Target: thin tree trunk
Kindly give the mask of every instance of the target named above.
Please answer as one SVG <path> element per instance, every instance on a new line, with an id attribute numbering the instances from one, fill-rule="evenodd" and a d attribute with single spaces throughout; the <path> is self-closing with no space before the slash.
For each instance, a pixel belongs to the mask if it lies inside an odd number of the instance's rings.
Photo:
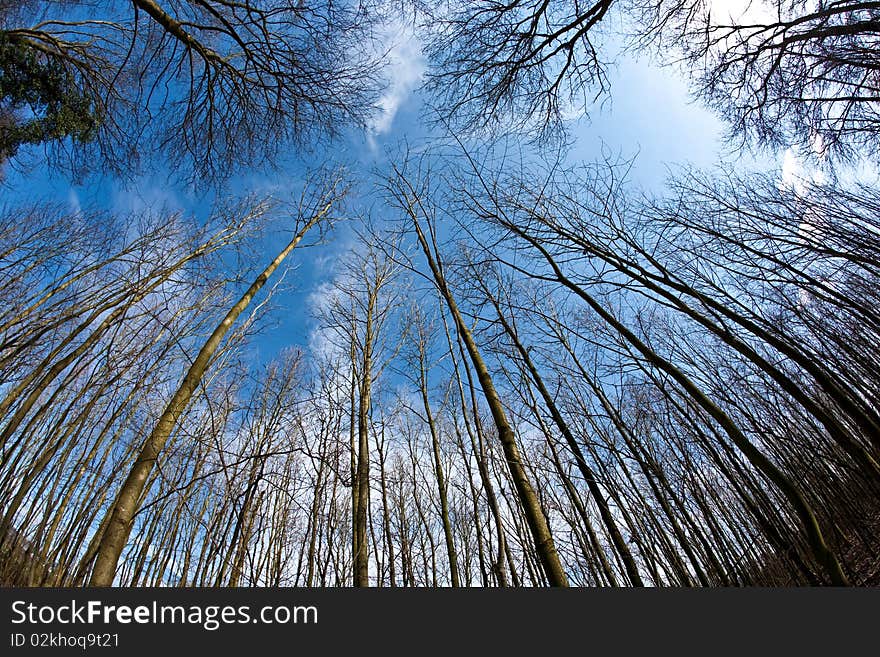
<path id="1" fill-rule="evenodd" d="M 152 432 L 143 445 L 135 463 L 117 495 L 106 530 L 101 539 L 95 564 L 90 581 L 90 586 L 112 586 L 119 557 L 131 531 L 138 501 L 143 494 L 147 480 L 155 465 L 158 457 L 175 428 L 178 420 L 185 411 L 207 368 L 224 337 L 237 319 L 274 272 L 299 243 L 308 230 L 329 212 L 329 203 L 318 212 L 299 230 L 291 241 L 254 281 L 244 294 L 225 316 L 202 347 Z"/>
<path id="2" fill-rule="evenodd" d="M 568 581 L 559 558 L 546 516 L 524 468 L 514 433 L 486 365 L 449 289 L 444 276 L 433 256 L 429 245 L 423 233 L 413 206 L 409 205 L 408 209 L 419 241 L 439 291 L 447 305 L 473 364 L 494 420 L 513 482 L 546 577 L 552 586 L 568 587 Z"/>

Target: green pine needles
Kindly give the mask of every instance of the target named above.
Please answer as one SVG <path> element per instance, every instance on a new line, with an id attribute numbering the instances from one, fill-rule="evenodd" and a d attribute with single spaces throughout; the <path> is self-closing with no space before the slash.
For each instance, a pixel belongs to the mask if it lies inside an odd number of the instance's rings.
<path id="1" fill-rule="evenodd" d="M 7 33 L 0 32 L 0 159 L 6 159 L 15 155 L 20 146 L 41 144 L 70 137 L 82 143 L 92 141 L 100 124 L 100 117 L 93 101 L 82 92 L 73 73 L 59 61 L 49 58 L 16 39 L 11 39 Z"/>

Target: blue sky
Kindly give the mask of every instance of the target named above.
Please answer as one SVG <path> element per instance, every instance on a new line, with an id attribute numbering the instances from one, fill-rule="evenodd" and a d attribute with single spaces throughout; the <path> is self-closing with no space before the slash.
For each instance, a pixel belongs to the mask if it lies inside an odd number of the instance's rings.
<path id="1" fill-rule="evenodd" d="M 636 157 L 630 176 L 635 184 L 659 192 L 669 167 L 685 163 L 706 169 L 729 157 L 722 142 L 723 125 L 713 114 L 689 99 L 686 84 L 674 70 L 624 57 L 609 70 L 610 95 L 590 110 L 590 115 L 570 124 L 574 142 L 569 161 L 595 161 L 605 154 L 625 158 Z M 332 146 L 332 159 L 346 163 L 355 175 L 372 171 L 404 140 L 415 145 L 427 137 L 418 85 L 424 66 L 416 41 L 400 30 L 388 37 L 398 43 L 391 52 L 388 89 L 379 104 L 381 108 L 365 132 L 352 132 Z M 198 194 L 175 182 L 173 172 L 164 171 L 126 186 L 113 179 L 94 177 L 82 185 L 73 185 L 63 176 L 39 167 L 24 174 L 10 169 L 0 195 L 6 203 L 41 197 L 77 207 L 95 206 L 126 213 L 148 207 L 184 210 L 203 219 L 211 205 L 210 194 Z M 265 361 L 286 345 L 306 345 L 313 322 L 308 311 L 309 297 L 333 275 L 333 265 L 351 245 L 350 235 L 343 226 L 328 244 L 294 253 L 283 291 L 276 296 L 267 328 L 252 346 L 251 356 Z M 249 190 L 283 195 L 299 186 L 309 165 L 328 159 L 327 154 L 317 151 L 302 157 L 292 156 L 272 173 L 244 170 L 230 180 L 220 193 L 239 194 Z M 286 243 L 290 236 L 281 229 L 271 231 L 258 247 L 260 262 L 266 262 Z"/>

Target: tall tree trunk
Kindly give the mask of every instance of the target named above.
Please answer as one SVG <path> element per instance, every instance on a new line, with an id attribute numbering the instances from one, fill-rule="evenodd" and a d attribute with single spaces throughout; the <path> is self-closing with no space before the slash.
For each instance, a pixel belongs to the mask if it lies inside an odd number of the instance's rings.
<path id="1" fill-rule="evenodd" d="M 438 431 L 428 396 L 428 371 L 425 336 L 419 334 L 418 338 L 419 380 L 420 394 L 431 439 L 432 454 L 440 504 L 441 518 L 449 563 L 451 584 L 454 588 L 460 586 L 457 557 L 450 520 L 447 485 L 441 457 Z"/>
<path id="2" fill-rule="evenodd" d="M 694 382 L 670 362 L 661 357 L 620 322 L 591 296 L 565 276 L 549 252 L 533 237 L 518 229 L 514 229 L 517 234 L 531 244 L 542 256 L 551 268 L 556 280 L 578 296 L 649 363 L 667 374 L 681 386 L 690 396 L 725 432 L 750 463 L 766 476 L 786 498 L 800 519 L 806 539 L 816 559 L 834 585 L 849 585 L 848 581 L 837 558 L 828 546 L 820 528 L 816 517 L 808 502 L 792 480 L 788 477 L 759 450 L 754 446 L 725 412 L 716 404 L 710 400 Z"/>
<path id="3" fill-rule="evenodd" d="M 552 586 L 568 587 L 567 578 L 559 558 L 546 516 L 524 468 L 514 433 L 486 365 L 450 291 L 443 274 L 422 231 L 415 209 L 412 204 L 416 200 L 407 195 L 407 208 L 419 242 L 439 291 L 447 305 L 473 364 L 494 420 L 512 480 L 545 575 Z"/>
<path id="4" fill-rule="evenodd" d="M 600 488 L 594 472 L 585 459 L 574 435 L 557 407 L 553 397 L 547 389 L 528 351 L 520 341 L 515 329 L 507 320 L 496 299 L 484 289 L 495 310 L 501 324 L 517 351 L 553 420 L 566 442 L 598 508 L 606 530 L 623 562 L 631 584 L 640 587 L 644 585 L 634 558 L 616 523 L 604 494 Z"/>
<path id="5" fill-rule="evenodd" d="M 138 502 L 144 491 L 147 480 L 155 465 L 158 457 L 175 428 L 178 420 L 187 407 L 207 368 L 226 334 L 254 297 L 284 260 L 300 242 L 305 234 L 330 211 L 329 203 L 311 217 L 290 242 L 253 282 L 214 330 L 199 352 L 150 435 L 143 445 L 140 453 L 117 495 L 106 529 L 101 538 L 95 564 L 90 581 L 90 586 L 112 586 L 118 561 L 132 528 Z"/>

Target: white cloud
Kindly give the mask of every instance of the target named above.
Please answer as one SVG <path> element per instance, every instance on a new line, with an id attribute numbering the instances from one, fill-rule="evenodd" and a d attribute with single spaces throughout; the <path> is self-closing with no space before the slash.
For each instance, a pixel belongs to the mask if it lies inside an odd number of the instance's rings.
<path id="1" fill-rule="evenodd" d="M 782 158 L 780 185 L 784 188 L 792 188 L 797 189 L 802 186 L 804 178 L 804 164 L 796 154 L 794 149 L 790 147 L 784 151 Z"/>
<path id="2" fill-rule="evenodd" d="M 821 160 L 823 157 L 821 140 L 814 140 L 811 153 L 805 157 L 794 148 L 790 147 L 783 152 L 782 157 L 781 171 L 779 184 L 781 188 L 787 188 L 799 192 L 804 191 L 805 183 L 822 184 L 827 183 L 827 174 L 815 164 L 816 159 Z"/>
<path id="3" fill-rule="evenodd" d="M 388 87 L 378 102 L 379 109 L 368 125 L 368 136 L 371 146 L 375 146 L 375 137 L 390 132 L 395 117 L 399 109 L 420 82 L 423 76 L 426 66 L 420 43 L 410 26 L 395 20 L 387 25 L 380 40 L 387 53 L 388 62 L 386 72 Z"/>
<path id="4" fill-rule="evenodd" d="M 82 210 L 80 198 L 76 190 L 71 186 L 68 191 L 68 204 L 75 214 L 81 214 Z"/>

